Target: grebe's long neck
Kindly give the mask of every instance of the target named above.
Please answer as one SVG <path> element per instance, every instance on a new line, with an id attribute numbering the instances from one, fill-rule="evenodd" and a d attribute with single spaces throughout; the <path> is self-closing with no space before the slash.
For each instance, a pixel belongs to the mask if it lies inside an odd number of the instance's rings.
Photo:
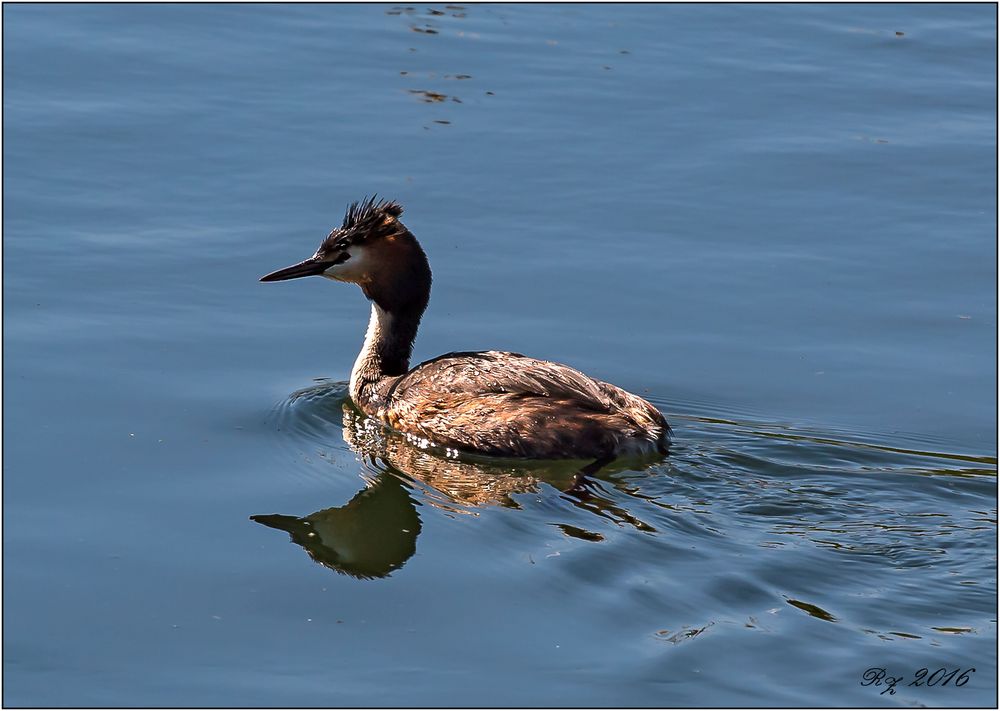
<path id="1" fill-rule="evenodd" d="M 364 343 L 352 369 L 350 381 L 350 396 L 364 410 L 368 410 L 368 406 L 376 397 L 376 385 L 387 378 L 402 375 L 408 371 L 410 358 L 420 319 L 420 314 L 394 313 L 383 309 L 377 302 L 372 302 L 371 315 Z"/>
<path id="2" fill-rule="evenodd" d="M 429 301 L 432 276 L 425 254 L 411 233 L 406 231 L 383 241 L 380 248 L 382 254 L 371 258 L 380 261 L 381 266 L 376 276 L 359 280 L 362 290 L 372 302 L 371 315 L 365 340 L 351 373 L 350 394 L 355 403 L 368 414 L 373 414 L 380 405 L 380 394 L 387 382 L 408 372 L 411 353 L 421 318 Z"/>

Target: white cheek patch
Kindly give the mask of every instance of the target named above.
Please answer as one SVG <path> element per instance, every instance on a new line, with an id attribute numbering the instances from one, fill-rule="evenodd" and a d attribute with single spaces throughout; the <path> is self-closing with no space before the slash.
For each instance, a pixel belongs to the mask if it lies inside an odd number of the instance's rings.
<path id="1" fill-rule="evenodd" d="M 323 271 L 322 276 L 334 280 L 338 280 L 337 270 L 344 265 L 342 264 L 338 264 L 329 267 Z"/>
<path id="2" fill-rule="evenodd" d="M 357 246 L 351 246 L 347 252 L 349 258 L 345 261 L 341 263 L 332 265 L 323 272 L 323 276 L 327 278 L 339 281 L 345 281 L 354 282 L 359 281 L 368 273 L 368 262 L 366 250 Z"/>

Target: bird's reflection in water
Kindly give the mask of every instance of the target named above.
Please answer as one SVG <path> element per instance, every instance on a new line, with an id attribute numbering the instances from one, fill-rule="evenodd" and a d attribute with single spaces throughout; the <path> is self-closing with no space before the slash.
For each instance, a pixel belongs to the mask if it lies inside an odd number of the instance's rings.
<path id="1" fill-rule="evenodd" d="M 345 505 L 324 509 L 302 517 L 277 514 L 251 516 L 255 522 L 290 533 L 292 541 L 303 547 L 313 560 L 333 570 L 359 578 L 385 577 L 398 569 L 413 555 L 421 528 L 417 499 L 410 491 L 419 490 L 424 503 L 456 513 L 475 513 L 478 508 L 489 505 L 519 508 L 515 495 L 538 492 L 543 482 L 563 492 L 563 498 L 578 507 L 620 525 L 630 525 L 647 532 L 656 530 L 611 501 L 600 488 L 609 480 L 596 481 L 580 475 L 587 462 L 532 462 L 449 456 L 411 443 L 405 436 L 386 430 L 377 422 L 358 413 L 340 388 L 335 391 L 327 385 L 301 391 L 290 398 L 288 407 L 306 404 L 309 422 L 298 423 L 316 433 L 316 418 L 338 425 L 342 422 L 344 439 L 374 478 Z M 572 525 L 559 525 L 566 535 L 597 542 L 604 537 Z M 617 490 L 629 493 L 613 479 L 609 481 Z"/>
<path id="2" fill-rule="evenodd" d="M 331 569 L 360 578 L 384 577 L 401 566 L 414 554 L 421 525 L 415 503 L 402 481 L 387 471 L 378 477 L 372 484 L 359 492 L 345 506 L 328 508 L 303 517 L 276 514 L 251 516 L 251 519 L 266 526 L 286 531 L 294 542 L 303 547 L 313 560 Z"/>

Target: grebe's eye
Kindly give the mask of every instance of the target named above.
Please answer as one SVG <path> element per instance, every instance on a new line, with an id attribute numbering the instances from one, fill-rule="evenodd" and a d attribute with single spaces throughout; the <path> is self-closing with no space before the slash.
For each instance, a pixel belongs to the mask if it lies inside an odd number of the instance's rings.
<path id="1" fill-rule="evenodd" d="M 350 245 L 349 241 L 343 240 L 335 244 L 334 249 L 339 250 L 346 250 Z"/>

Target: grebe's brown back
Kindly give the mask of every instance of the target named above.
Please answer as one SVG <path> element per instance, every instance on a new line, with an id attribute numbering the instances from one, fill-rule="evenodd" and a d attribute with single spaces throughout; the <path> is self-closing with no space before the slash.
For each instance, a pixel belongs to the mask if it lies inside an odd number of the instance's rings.
<path id="1" fill-rule="evenodd" d="M 416 239 L 399 219 L 403 209 L 398 203 L 371 199 L 349 206 L 342 225 L 327 236 L 313 256 L 300 263 L 268 274 L 260 281 L 278 281 L 313 275 L 358 284 L 373 306 L 365 340 L 351 373 L 349 395 L 364 413 L 426 445 L 485 455 L 538 459 L 592 459 L 606 462 L 619 456 L 667 454 L 670 430 L 662 414 L 648 402 L 613 385 L 589 377 L 569 366 L 499 351 L 449 353 L 409 369 L 409 361 L 418 326 L 429 299 L 432 275 L 425 255 Z"/>

